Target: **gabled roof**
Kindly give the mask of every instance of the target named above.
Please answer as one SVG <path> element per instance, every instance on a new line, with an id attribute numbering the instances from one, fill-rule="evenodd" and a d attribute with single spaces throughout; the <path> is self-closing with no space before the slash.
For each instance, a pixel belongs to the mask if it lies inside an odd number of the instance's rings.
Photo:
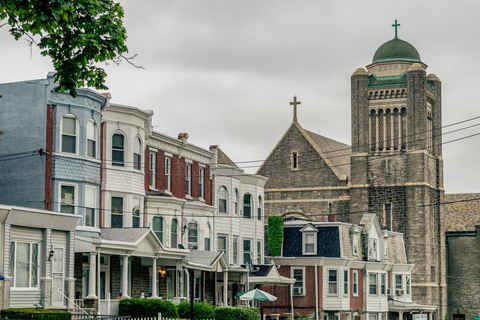
<path id="1" fill-rule="evenodd" d="M 378 232 L 380 229 L 376 215 L 375 213 L 365 213 L 362 217 L 360 224 L 364 226 L 363 231 L 362 229 L 362 234 L 366 234 L 366 235 L 370 234 L 371 229 L 372 227 L 376 227 L 377 228 L 377 232 L 380 237 L 381 233 Z"/>
<path id="2" fill-rule="evenodd" d="M 445 194 L 445 203 L 443 207 L 445 211 L 446 225 L 446 231 L 475 231 L 475 225 L 480 224 L 480 193 L 461 193 L 459 194 Z"/>
<path id="3" fill-rule="evenodd" d="M 238 167 L 234 162 L 234 161 L 229 158 L 218 145 L 214 145 L 210 146 L 210 151 L 212 151 L 216 150 L 217 158 L 217 164 L 222 164 L 234 167 Z"/>
<path id="4" fill-rule="evenodd" d="M 255 270 L 257 271 L 249 273 L 249 281 L 250 285 L 262 284 L 263 285 L 288 285 L 293 284 L 296 280 L 292 278 L 288 278 L 280 275 L 275 265 L 254 265 Z"/>
<path id="5" fill-rule="evenodd" d="M 340 180 L 346 180 L 350 174 L 350 162 L 351 146 L 306 130 L 296 121 L 294 121 L 264 161 L 257 171 L 258 174 L 280 144 L 286 137 L 292 128 L 297 128 L 308 142 L 316 151 L 336 176 Z"/>
<path id="6" fill-rule="evenodd" d="M 197 250 L 193 250 L 188 253 L 186 258 L 187 266 L 194 269 L 208 271 L 220 271 L 229 269 L 229 265 L 224 252 L 220 251 L 209 251 Z"/>

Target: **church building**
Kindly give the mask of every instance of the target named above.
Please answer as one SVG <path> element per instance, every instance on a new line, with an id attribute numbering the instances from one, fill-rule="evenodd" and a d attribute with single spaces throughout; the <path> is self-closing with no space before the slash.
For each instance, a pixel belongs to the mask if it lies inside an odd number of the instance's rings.
<path id="1" fill-rule="evenodd" d="M 268 177 L 265 187 L 265 216 L 278 215 L 316 221 L 337 221 L 359 224 L 364 213 L 376 213 L 382 227 L 387 230 L 403 233 L 408 263 L 416 265 L 412 271 L 412 296 L 420 304 L 437 306 L 436 320 L 443 319 L 446 313 L 445 218 L 441 204 L 444 200 L 441 119 L 441 81 L 433 74 L 426 74 L 427 65 L 422 61 L 418 52 L 412 45 L 397 36 L 398 23 L 394 23 L 395 37 L 377 49 L 370 64 L 355 71 L 351 77 L 351 146 L 311 132 L 303 128 L 297 120 L 297 105 L 301 103 L 294 97 L 294 115 L 293 122 L 256 173 Z"/>

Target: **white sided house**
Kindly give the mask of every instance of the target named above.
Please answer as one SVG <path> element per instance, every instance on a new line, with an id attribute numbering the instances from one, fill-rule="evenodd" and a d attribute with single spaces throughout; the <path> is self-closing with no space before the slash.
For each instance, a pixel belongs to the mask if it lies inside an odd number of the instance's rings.
<path id="1" fill-rule="evenodd" d="M 4 280 L 0 282 L 0 309 L 13 308 L 29 308 L 41 305 L 46 308 L 64 309 L 71 308 L 74 297 L 74 240 L 75 230 L 82 216 L 30 208 L 0 205 L 0 244 L 2 248 L 0 258 L 0 274 L 4 276 Z"/>

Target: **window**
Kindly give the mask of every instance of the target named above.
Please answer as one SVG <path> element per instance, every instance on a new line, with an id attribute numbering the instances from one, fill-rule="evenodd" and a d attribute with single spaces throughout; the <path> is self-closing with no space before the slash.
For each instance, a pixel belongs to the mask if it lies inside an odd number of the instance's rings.
<path id="1" fill-rule="evenodd" d="M 156 153 L 154 152 L 150 152 L 149 157 L 149 186 L 154 189 L 156 188 Z"/>
<path id="2" fill-rule="evenodd" d="M 411 277 L 408 273 L 406 276 L 405 274 L 406 284 L 406 295 L 410 295 L 411 289 L 410 277 Z"/>
<path id="3" fill-rule="evenodd" d="M 356 233 L 352 235 L 352 251 L 354 256 L 358 256 L 358 233 L 357 235 Z"/>
<path id="4" fill-rule="evenodd" d="M 343 278 L 344 282 L 344 295 L 348 295 L 349 289 L 349 280 L 348 271 L 349 273 L 348 269 L 344 269 L 346 270 L 343 270 L 344 276 Z"/>
<path id="5" fill-rule="evenodd" d="M 234 265 L 238 265 L 238 237 L 234 237 L 233 240 L 233 263 Z"/>
<path id="6" fill-rule="evenodd" d="M 87 124 L 87 156 L 90 157 L 95 158 L 96 156 L 96 143 L 97 133 L 95 121 L 91 118 Z"/>
<path id="7" fill-rule="evenodd" d="M 358 270 L 354 270 L 352 274 L 352 281 L 353 287 L 352 285 L 353 294 L 354 296 L 358 296 Z"/>
<path id="8" fill-rule="evenodd" d="M 395 289 L 398 290 L 402 290 L 403 288 L 403 276 L 400 274 L 396 274 L 395 277 Z"/>
<path id="9" fill-rule="evenodd" d="M 153 218 L 152 223 L 152 229 L 159 240 L 163 245 L 163 239 L 164 225 L 164 221 L 162 217 L 159 217 L 157 216 Z"/>
<path id="10" fill-rule="evenodd" d="M 431 268 L 431 282 L 435 282 L 436 274 L 435 266 L 432 265 Z"/>
<path id="11" fill-rule="evenodd" d="M 258 201 L 258 207 L 257 218 L 258 220 L 262 220 L 262 198 L 263 197 L 259 196 Z"/>
<path id="12" fill-rule="evenodd" d="M 388 259 L 388 248 L 389 242 L 388 238 L 384 238 L 384 258 L 387 259 Z"/>
<path id="13" fill-rule="evenodd" d="M 190 222 L 188 225 L 188 249 L 198 249 L 198 226 L 196 222 Z"/>
<path id="14" fill-rule="evenodd" d="M 225 255 L 228 261 L 228 249 L 227 236 L 225 235 L 219 235 L 218 238 L 218 246 L 217 250 L 225 253 Z"/>
<path id="15" fill-rule="evenodd" d="M 115 166 L 124 166 L 124 153 L 125 149 L 124 140 L 124 136 L 121 134 L 117 133 L 112 135 L 112 165 Z"/>
<path id="16" fill-rule="evenodd" d="M 211 229 L 210 224 L 207 224 L 206 232 L 205 235 L 204 250 L 206 251 L 210 251 L 211 249 Z"/>
<path id="17" fill-rule="evenodd" d="M 369 294 L 372 295 L 376 295 L 378 294 L 377 287 L 377 276 L 379 276 L 375 273 L 370 273 L 369 276 Z"/>
<path id="18" fill-rule="evenodd" d="M 199 170 L 199 198 L 204 198 L 204 175 L 205 169 L 202 167 L 200 167 Z"/>
<path id="19" fill-rule="evenodd" d="M 238 215 L 238 210 L 239 194 L 238 189 L 235 189 L 234 206 L 234 214 L 237 215 Z"/>
<path id="20" fill-rule="evenodd" d="M 243 243 L 243 248 L 244 264 L 247 264 L 251 262 L 251 241 L 249 240 L 244 240 Z"/>
<path id="21" fill-rule="evenodd" d="M 380 276 L 380 289 L 381 289 L 380 291 L 381 295 L 385 295 L 386 293 L 386 275 L 385 273 L 381 273 Z"/>
<path id="22" fill-rule="evenodd" d="M 187 164 L 186 167 L 186 195 L 191 195 L 191 168 L 192 168 L 191 164 Z"/>
<path id="23" fill-rule="evenodd" d="M 377 320 L 377 314 L 372 314 L 371 312 L 368 316 L 368 320 Z"/>
<path id="24" fill-rule="evenodd" d="M 298 152 L 294 151 L 292 151 L 291 156 L 291 169 L 294 170 L 298 170 Z"/>
<path id="25" fill-rule="evenodd" d="M 72 115 L 65 115 L 62 119 L 62 152 L 75 154 L 77 149 L 77 119 Z"/>
<path id="26" fill-rule="evenodd" d="M 172 190 L 171 189 L 171 158 L 169 157 L 165 157 L 165 189 L 168 191 Z"/>
<path id="27" fill-rule="evenodd" d="M 304 277 L 304 268 L 292 268 L 292 277 L 296 280 L 293 286 L 293 295 L 305 295 L 305 289 L 304 282 L 305 284 Z"/>
<path id="28" fill-rule="evenodd" d="M 123 226 L 123 197 L 112 197 L 111 200 L 111 227 L 114 228 L 122 228 Z"/>
<path id="29" fill-rule="evenodd" d="M 97 199 L 96 194 L 96 187 L 86 186 L 85 189 L 85 207 L 84 226 L 93 227 L 95 227 L 95 215 Z"/>
<path id="30" fill-rule="evenodd" d="M 219 213 L 227 213 L 227 189 L 223 186 L 222 185 L 219 189 L 218 198 L 219 196 Z"/>
<path id="31" fill-rule="evenodd" d="M 302 254 L 305 255 L 315 255 L 317 250 L 316 251 L 317 232 L 304 232 L 302 236 L 303 238 L 303 250 Z"/>
<path id="32" fill-rule="evenodd" d="M 194 280 L 194 297 L 195 299 L 199 299 L 200 297 L 200 292 L 201 278 L 199 277 L 195 277 Z"/>
<path id="33" fill-rule="evenodd" d="M 171 248 L 177 248 L 178 243 L 177 238 L 177 227 L 178 223 L 176 218 L 174 218 L 173 220 L 172 218 L 171 229 Z"/>
<path id="34" fill-rule="evenodd" d="M 137 204 L 133 207 L 132 212 L 132 227 L 135 228 L 139 228 L 140 226 L 140 211 L 141 207 L 140 204 L 141 200 L 139 199 L 137 199 L 133 200 L 137 202 Z"/>
<path id="35" fill-rule="evenodd" d="M 392 230 L 392 204 L 390 203 L 385 203 L 384 206 L 384 214 L 383 218 L 384 222 L 384 227 L 389 230 Z"/>
<path id="36" fill-rule="evenodd" d="M 244 218 L 251 218 L 251 195 L 247 193 L 247 194 L 244 195 L 243 208 L 243 214 Z"/>
<path id="37" fill-rule="evenodd" d="M 141 159 L 142 149 L 142 145 L 140 137 L 137 136 L 135 140 L 133 159 L 134 161 L 134 169 L 139 170 L 141 170 Z"/>
<path id="38" fill-rule="evenodd" d="M 60 212 L 66 213 L 75 214 L 76 211 L 75 186 L 71 185 L 61 185 L 61 197 Z"/>
<path id="39" fill-rule="evenodd" d="M 337 290 L 338 284 L 338 270 L 333 269 L 329 269 L 328 272 L 328 294 L 333 295 L 337 295 L 338 293 L 338 288 Z"/>
<path id="40" fill-rule="evenodd" d="M 37 243 L 11 242 L 11 264 L 10 262 L 12 280 L 13 282 L 12 286 L 19 288 L 33 288 L 39 286 L 39 244 Z"/>
<path id="41" fill-rule="evenodd" d="M 368 247 L 369 253 L 369 259 L 372 260 L 377 260 L 377 239 L 369 239 L 369 249 Z"/>
<path id="42" fill-rule="evenodd" d="M 262 243 L 261 241 L 257 241 L 257 263 L 259 264 L 263 264 L 262 255 Z"/>

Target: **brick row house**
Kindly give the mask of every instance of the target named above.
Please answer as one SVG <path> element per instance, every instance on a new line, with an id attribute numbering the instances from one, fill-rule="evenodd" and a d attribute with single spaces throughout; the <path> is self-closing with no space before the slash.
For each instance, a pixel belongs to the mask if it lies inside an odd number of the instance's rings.
<path id="1" fill-rule="evenodd" d="M 436 309 L 434 306 L 421 305 L 413 302 L 411 280 L 413 265 L 408 263 L 406 258 L 403 234 L 382 229 L 375 214 L 364 214 L 359 225 L 337 222 L 318 222 L 290 218 L 284 221 L 284 227 L 282 256 L 270 257 L 278 267 L 281 276 L 294 278 L 293 293 L 288 286 L 264 286 L 263 289 L 277 295 L 278 299 L 275 304 L 271 304 L 265 313 L 285 315 L 283 314 L 299 313 L 303 316 L 312 315 L 318 319 L 331 320 L 369 319 L 367 320 L 406 319 L 410 313 L 425 313 L 431 318 Z M 293 309 L 290 298 L 293 294 Z"/>
<path id="2" fill-rule="evenodd" d="M 248 287 L 248 270 L 240 265 L 253 260 L 262 260 L 264 243 L 263 222 L 263 189 L 266 179 L 259 176 L 246 174 L 232 162 L 217 164 L 220 152 L 201 148 L 188 142 L 188 134 L 184 133 L 175 138 L 152 130 L 153 111 L 111 103 L 109 94 L 103 95 L 88 89 L 79 89 L 77 98 L 55 91 L 54 74 L 50 73 L 47 79 L 1 84 L 3 109 L 0 124 L 5 133 L 2 137 L 0 176 L 0 201 L 16 212 L 35 210 L 38 217 L 49 213 L 58 220 L 49 228 L 36 221 L 21 221 L 22 213 L 17 213 L 16 227 L 5 218 L 5 230 L 12 230 L 11 235 L 5 232 L 4 246 L 0 275 L 4 276 L 2 306 L 33 307 L 42 296 L 48 296 L 46 306 L 71 309 L 78 306 L 93 312 L 114 313 L 118 299 L 132 297 L 170 298 L 177 302 L 189 299 L 192 287 L 194 299 L 218 305 L 234 304 L 234 294 Z M 29 281 L 28 294 L 18 299 L 23 289 L 23 282 L 14 280 L 16 250 L 27 250 L 35 250 L 29 268 L 36 270 L 41 281 Z M 48 263 L 39 257 L 51 252 Z M 223 191 L 227 186 L 229 197 L 228 201 Z M 239 219 L 224 219 L 228 214 Z M 227 175 L 231 167 L 235 174 Z M 18 209 L 15 205 L 33 209 Z M 24 238 L 26 243 L 15 244 Z M 40 230 L 34 232 L 26 226 Z M 40 236 L 31 238 L 30 233 Z"/>

